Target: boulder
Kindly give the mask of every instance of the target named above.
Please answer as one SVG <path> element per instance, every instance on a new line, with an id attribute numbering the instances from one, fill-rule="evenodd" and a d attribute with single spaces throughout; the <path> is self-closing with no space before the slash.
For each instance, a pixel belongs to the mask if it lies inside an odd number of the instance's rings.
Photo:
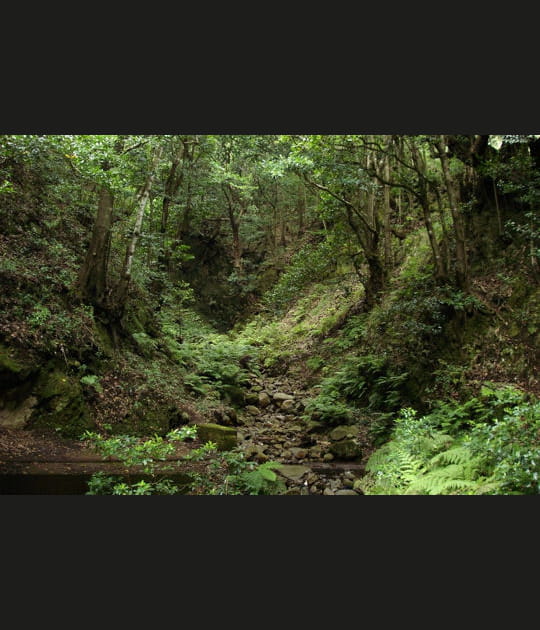
<path id="1" fill-rule="evenodd" d="M 337 459 L 345 460 L 361 458 L 362 454 L 361 449 L 354 439 L 345 439 L 331 444 L 330 451 Z"/>
<path id="2" fill-rule="evenodd" d="M 211 441 L 217 444 L 217 448 L 221 451 L 230 450 L 237 446 L 237 442 L 238 442 L 236 429 L 212 423 L 207 423 L 203 424 L 197 425 L 197 437 L 204 443 L 208 441 Z"/>
<path id="3" fill-rule="evenodd" d="M 281 464 L 279 468 L 275 470 L 279 474 L 289 480 L 295 482 L 299 482 L 306 474 L 306 476 L 312 471 L 308 466 L 298 465 Z"/>
<path id="4" fill-rule="evenodd" d="M 255 392 L 251 391 L 246 393 L 245 393 L 244 397 L 246 405 L 254 405 L 258 404 L 259 400 L 259 394 Z"/>
<path id="5" fill-rule="evenodd" d="M 348 438 L 352 439 L 356 436 L 356 432 L 352 426 L 348 425 L 341 425 L 336 427 L 330 432 L 329 436 L 332 441 L 337 441 Z"/>

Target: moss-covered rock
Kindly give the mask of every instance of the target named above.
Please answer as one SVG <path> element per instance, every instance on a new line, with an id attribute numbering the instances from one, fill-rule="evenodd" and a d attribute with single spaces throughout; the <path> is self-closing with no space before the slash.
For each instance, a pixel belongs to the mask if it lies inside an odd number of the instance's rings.
<path id="1" fill-rule="evenodd" d="M 16 350 L 9 348 L 0 343 L 0 383 L 1 389 L 8 388 L 21 384 L 31 376 L 37 370 L 34 366 L 20 356 Z"/>
<path id="2" fill-rule="evenodd" d="M 43 370 L 38 380 L 35 391 L 38 402 L 29 421 L 29 425 L 33 428 L 44 428 L 57 430 L 63 437 L 76 438 L 81 436 L 86 429 L 92 429 L 94 425 L 79 381 L 58 369 L 54 369 L 51 371 Z"/>
<path id="3" fill-rule="evenodd" d="M 345 439 L 337 442 L 333 442 L 330 447 L 330 451 L 336 459 L 347 460 L 353 460 L 361 457 L 362 453 L 361 449 L 357 443 L 352 439 Z"/>
<path id="4" fill-rule="evenodd" d="M 212 441 L 217 444 L 217 448 L 222 451 L 227 450 L 231 450 L 237 446 L 237 432 L 235 428 L 220 425 L 212 423 L 207 423 L 203 424 L 197 425 L 197 435 L 202 442 Z"/>

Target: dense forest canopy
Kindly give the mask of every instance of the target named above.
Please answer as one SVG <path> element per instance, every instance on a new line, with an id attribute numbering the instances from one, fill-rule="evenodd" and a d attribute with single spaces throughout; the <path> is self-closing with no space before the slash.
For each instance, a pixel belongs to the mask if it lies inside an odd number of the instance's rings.
<path id="1" fill-rule="evenodd" d="M 278 397 L 274 415 L 320 439 L 312 461 L 324 461 L 324 439 L 339 427 L 353 427 L 350 450 L 342 458 L 363 467 L 357 493 L 536 493 L 538 434 L 538 288 L 540 245 L 540 135 L 184 135 L 0 135 L 0 373 L 2 377 L 0 428 L 53 429 L 61 436 L 78 439 L 85 431 L 101 444 L 119 435 L 163 437 L 183 426 L 217 424 L 241 432 L 243 414 L 272 408 L 259 400 L 260 391 L 269 395 L 264 377 L 292 379 L 305 399 L 294 408 Z M 241 443 L 234 447 L 245 457 L 243 472 L 231 473 L 231 464 L 220 460 L 241 494 L 285 491 L 274 462 L 309 461 L 280 446 L 271 462 L 260 448 L 249 455 Z M 198 477 L 198 492 L 209 492 L 208 473 Z M 517 450 L 512 446 L 518 434 L 527 437 Z"/>

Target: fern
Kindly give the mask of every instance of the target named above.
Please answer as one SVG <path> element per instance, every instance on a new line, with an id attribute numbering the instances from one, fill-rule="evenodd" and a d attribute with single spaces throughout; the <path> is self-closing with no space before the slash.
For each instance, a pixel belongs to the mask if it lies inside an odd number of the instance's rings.
<path id="1" fill-rule="evenodd" d="M 473 456 L 470 449 L 466 446 L 462 445 L 458 445 L 434 456 L 430 461 L 430 465 L 435 467 L 451 465 L 452 464 L 459 464 L 464 465 L 476 460 Z"/>
<path id="2" fill-rule="evenodd" d="M 394 445 L 391 441 L 378 449 L 372 453 L 367 462 L 365 466 L 366 472 L 375 472 L 386 464 L 388 460 L 391 455 Z"/>
<path id="3" fill-rule="evenodd" d="M 422 474 L 424 470 L 423 462 L 409 452 L 401 450 L 397 450 L 395 454 L 396 462 L 398 466 L 397 475 L 400 481 L 405 484 L 409 484 L 415 481 L 418 476 Z"/>
<path id="4" fill-rule="evenodd" d="M 424 476 L 415 478 L 404 493 L 407 494 L 447 494 L 452 491 L 467 490 L 476 487 L 477 483 L 472 479 L 474 472 L 468 465 L 458 464 L 451 464 L 442 468 L 436 468 L 427 472 Z"/>

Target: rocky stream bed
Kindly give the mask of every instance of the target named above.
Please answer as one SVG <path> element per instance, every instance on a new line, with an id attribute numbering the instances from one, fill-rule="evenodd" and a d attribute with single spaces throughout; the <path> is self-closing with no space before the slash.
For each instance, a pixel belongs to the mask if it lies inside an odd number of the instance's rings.
<path id="1" fill-rule="evenodd" d="M 240 447 L 247 460 L 259 463 L 270 461 L 280 463 L 281 467 L 276 471 L 283 479 L 287 488 L 286 494 L 350 495 L 357 496 L 362 494 L 359 484 L 370 449 L 365 427 L 356 424 L 329 427 L 312 418 L 306 419 L 305 407 L 311 393 L 304 389 L 302 384 L 287 376 L 276 377 L 252 374 L 244 392 L 244 405 L 237 410 L 230 407 L 214 411 L 214 417 L 206 424 L 199 425 L 198 439 L 192 443 L 180 443 L 170 459 L 179 462 L 189 449 L 200 445 L 208 439 L 215 441 L 223 448 Z M 98 471 L 121 475 L 122 468 L 118 460 L 111 458 L 104 460 L 80 441 L 64 439 L 54 434 L 22 427 L 0 426 L 0 494 L 84 494 L 89 476 Z M 198 468 L 191 463 L 192 469 L 178 468 L 178 478 Z"/>

